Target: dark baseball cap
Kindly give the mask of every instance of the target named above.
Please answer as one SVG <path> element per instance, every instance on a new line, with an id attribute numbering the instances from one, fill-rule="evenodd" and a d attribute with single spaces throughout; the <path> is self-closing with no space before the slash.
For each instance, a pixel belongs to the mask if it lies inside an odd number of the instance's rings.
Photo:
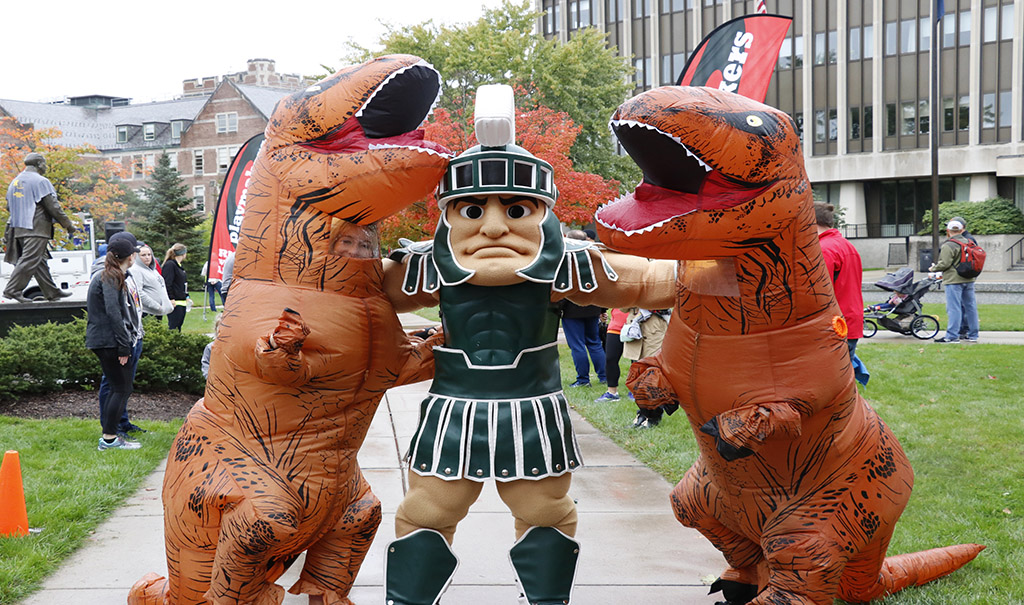
<path id="1" fill-rule="evenodd" d="M 136 249 L 140 244 L 132 233 L 126 231 L 122 231 L 112 235 L 108 241 L 108 245 L 121 240 L 127 241 L 132 248 Z"/>

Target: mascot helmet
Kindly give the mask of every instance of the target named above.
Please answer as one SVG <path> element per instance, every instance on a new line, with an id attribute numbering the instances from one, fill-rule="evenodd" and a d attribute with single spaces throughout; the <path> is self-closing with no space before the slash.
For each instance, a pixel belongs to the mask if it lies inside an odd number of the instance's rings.
<path id="1" fill-rule="evenodd" d="M 523 195 L 539 199 L 549 207 L 554 205 L 558 195 L 551 165 L 515 144 L 515 111 L 512 87 L 498 84 L 478 87 L 475 109 L 475 132 L 480 145 L 474 146 L 452 160 L 438 188 L 437 197 L 440 208 L 444 209 L 451 199 L 469 196 L 485 196 L 494 194 Z"/>

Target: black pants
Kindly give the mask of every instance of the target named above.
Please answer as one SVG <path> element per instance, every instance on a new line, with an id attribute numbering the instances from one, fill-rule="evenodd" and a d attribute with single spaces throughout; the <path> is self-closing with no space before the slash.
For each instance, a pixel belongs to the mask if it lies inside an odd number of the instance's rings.
<path id="1" fill-rule="evenodd" d="M 168 319 L 168 329 L 181 331 L 181 327 L 184 321 L 186 313 L 186 307 L 182 305 L 175 305 L 173 310 L 167 315 Z"/>
<path id="2" fill-rule="evenodd" d="M 607 386 L 611 388 L 617 388 L 620 377 L 620 361 L 623 350 L 623 345 L 619 334 L 608 332 L 605 337 L 606 367 Z"/>
<path id="3" fill-rule="evenodd" d="M 113 348 L 92 349 L 99 359 L 102 370 L 107 379 L 110 386 L 110 392 L 101 411 L 101 421 L 103 434 L 116 435 L 120 419 L 126 408 L 128 399 L 133 391 L 132 378 L 132 363 L 122 365 L 118 358 L 117 349 Z"/>

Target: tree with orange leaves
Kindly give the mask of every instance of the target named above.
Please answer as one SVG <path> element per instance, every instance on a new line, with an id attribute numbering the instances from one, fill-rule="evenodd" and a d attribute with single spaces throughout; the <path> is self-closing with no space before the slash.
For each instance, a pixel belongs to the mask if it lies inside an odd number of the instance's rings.
<path id="1" fill-rule="evenodd" d="M 47 159 L 47 176 L 56 190 L 61 204 L 74 222 L 78 222 L 73 214 L 84 212 L 90 214 L 98 224 L 120 217 L 125 213 L 126 206 L 120 199 L 124 194 L 122 186 L 116 182 L 120 169 L 113 163 L 100 157 L 98 151 L 90 145 L 67 147 L 49 142 L 60 136 L 60 131 L 55 129 L 36 130 L 22 126 L 13 118 L 0 118 L 0 190 L 5 191 L 10 182 L 24 169 L 23 159 L 30 152 L 38 152 Z M 55 237 L 55 244 L 59 247 L 67 243 L 67 234 L 59 230 Z M 0 225 L 6 224 L 8 217 L 6 204 L 0 206 Z"/>

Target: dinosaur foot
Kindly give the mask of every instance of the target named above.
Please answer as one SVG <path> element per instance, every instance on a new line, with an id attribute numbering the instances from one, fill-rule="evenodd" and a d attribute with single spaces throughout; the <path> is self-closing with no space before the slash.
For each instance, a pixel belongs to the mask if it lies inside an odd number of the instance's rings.
<path id="1" fill-rule="evenodd" d="M 727 600 L 716 602 L 716 605 L 744 605 L 754 599 L 758 594 L 758 586 L 719 578 L 711 585 L 709 595 L 721 591 L 723 597 Z"/>

